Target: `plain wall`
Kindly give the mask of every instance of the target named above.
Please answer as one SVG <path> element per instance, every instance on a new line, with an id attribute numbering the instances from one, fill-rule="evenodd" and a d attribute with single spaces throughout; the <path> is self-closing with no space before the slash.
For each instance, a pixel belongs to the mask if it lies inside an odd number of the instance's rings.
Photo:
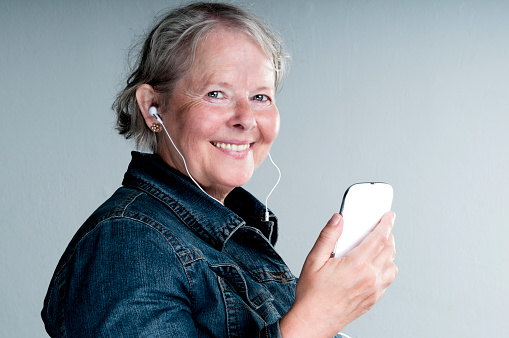
<path id="1" fill-rule="evenodd" d="M 253 10 L 280 31 L 293 58 L 291 71 L 278 98 L 282 126 L 271 153 L 283 172 L 282 181 L 268 203 L 280 218 L 280 237 L 277 249 L 296 275 L 322 227 L 339 206 L 344 189 L 358 181 L 386 181 L 393 185 L 395 192 L 397 263 L 401 272 L 382 300 L 369 312 L 342 330 L 353 337 L 508 337 L 509 273 L 508 225 L 506 211 L 509 204 L 509 26 L 507 1 L 361 1 L 245 0 Z M 178 1 L 0 1 L 0 180 L 2 195 L 0 203 L 0 337 L 45 337 L 40 312 L 51 275 L 70 238 L 88 215 L 120 185 L 133 145 L 115 134 L 111 105 L 125 75 L 125 55 L 134 38 L 148 28 L 155 14 Z M 278 175 L 267 160 L 247 187 L 263 201 Z"/>

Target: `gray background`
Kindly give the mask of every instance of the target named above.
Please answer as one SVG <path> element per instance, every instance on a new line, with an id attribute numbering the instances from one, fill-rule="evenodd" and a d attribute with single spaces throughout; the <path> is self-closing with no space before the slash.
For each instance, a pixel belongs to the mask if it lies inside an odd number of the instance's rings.
<path id="1" fill-rule="evenodd" d="M 284 174 L 269 203 L 282 222 L 278 249 L 296 275 L 324 223 L 338 209 L 344 189 L 356 181 L 379 180 L 391 183 L 395 190 L 394 208 L 398 216 L 395 229 L 400 274 L 383 299 L 369 312 L 342 330 L 354 337 L 509 337 L 509 318 L 508 228 L 506 210 L 509 203 L 509 133 L 509 1 L 295 1 L 247 0 L 246 4 L 280 31 L 293 58 L 292 70 L 278 99 L 282 123 L 281 132 L 271 152 Z M 110 106 L 125 72 L 125 55 L 134 38 L 150 25 L 155 14 L 177 1 L 0 1 L 0 96 L 2 121 L 0 125 L 0 181 L 2 194 L 0 204 L 0 337 L 41 337 L 45 335 L 39 313 L 52 272 L 72 235 L 89 214 L 119 186 L 133 146 L 115 134 Z M 267 160 L 247 187 L 263 200 L 277 176 Z"/>

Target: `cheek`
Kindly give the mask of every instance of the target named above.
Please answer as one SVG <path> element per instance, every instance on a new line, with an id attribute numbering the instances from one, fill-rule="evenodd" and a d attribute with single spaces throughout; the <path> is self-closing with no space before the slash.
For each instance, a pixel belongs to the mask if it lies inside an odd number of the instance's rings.
<path id="1" fill-rule="evenodd" d="M 174 112 L 176 116 L 174 129 L 176 133 L 180 134 L 182 142 L 194 148 L 204 139 L 208 138 L 214 131 L 217 126 L 216 115 L 207 110 L 205 104 L 197 100 L 189 101 Z"/>
<path id="2" fill-rule="evenodd" d="M 261 121 L 259 121 L 259 128 L 262 134 L 263 138 L 263 143 L 261 147 L 259 147 L 257 152 L 255 155 L 255 167 L 257 168 L 265 159 L 269 151 L 271 146 L 275 140 L 279 132 L 280 124 L 280 120 L 279 115 L 276 108 L 275 113 L 271 114 Z"/>
<path id="3" fill-rule="evenodd" d="M 277 115 L 275 119 L 274 126 L 274 140 L 278 135 L 280 128 L 280 117 L 278 112 Z"/>
<path id="4" fill-rule="evenodd" d="M 262 135 L 264 139 L 264 143 L 271 145 L 274 141 L 279 133 L 280 125 L 280 117 L 277 108 L 270 114 L 268 114 L 264 120 L 259 125 Z"/>

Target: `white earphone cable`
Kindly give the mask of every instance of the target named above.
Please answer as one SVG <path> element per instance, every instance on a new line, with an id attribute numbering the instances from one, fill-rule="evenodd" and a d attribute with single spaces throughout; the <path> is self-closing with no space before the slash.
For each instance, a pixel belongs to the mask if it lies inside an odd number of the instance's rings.
<path id="1" fill-rule="evenodd" d="M 271 156 L 269 151 L 268 155 L 270 160 L 277 170 L 278 172 L 278 179 L 277 181 L 267 196 L 265 202 L 265 209 L 266 207 L 265 214 L 265 221 L 269 221 L 268 202 L 268 200 L 272 193 L 275 189 L 279 183 L 281 178 L 281 172 L 280 168 L 276 165 Z"/>
<path id="2" fill-rule="evenodd" d="M 158 114 L 155 114 L 154 117 L 156 117 L 157 121 L 161 124 L 164 130 L 172 144 L 182 159 L 187 173 L 188 175 L 198 188 L 208 196 L 222 205 L 224 203 L 222 203 L 218 200 L 207 193 L 197 182 L 192 176 L 189 171 L 185 158 L 176 146 L 171 137 L 164 124 Z"/>

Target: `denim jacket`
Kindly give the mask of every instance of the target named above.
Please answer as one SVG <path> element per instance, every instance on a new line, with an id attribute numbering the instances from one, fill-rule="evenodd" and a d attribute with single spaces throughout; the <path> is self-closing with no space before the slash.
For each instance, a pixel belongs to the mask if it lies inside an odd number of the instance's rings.
<path id="1" fill-rule="evenodd" d="M 55 337 L 250 337 L 280 337 L 279 320 L 289 309 L 294 300 L 296 279 L 274 249 L 277 237 L 277 219 L 271 212 L 269 221 L 263 221 L 265 206 L 242 188 L 236 188 L 226 197 L 224 206 L 208 197 L 185 176 L 169 168 L 158 156 L 133 152 L 133 157 L 121 187 L 102 205 L 96 210 L 77 232 L 61 258 L 55 271 L 45 299 L 42 315 L 48 334 Z"/>

